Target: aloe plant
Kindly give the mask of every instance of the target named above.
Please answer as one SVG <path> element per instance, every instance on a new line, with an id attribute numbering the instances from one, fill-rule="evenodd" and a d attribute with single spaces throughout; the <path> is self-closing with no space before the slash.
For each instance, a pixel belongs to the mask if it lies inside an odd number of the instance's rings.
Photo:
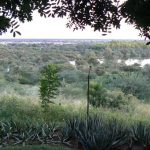
<path id="1" fill-rule="evenodd" d="M 96 116 L 92 116 L 94 117 L 90 117 L 88 121 L 88 125 L 85 119 L 79 119 L 75 118 L 71 120 L 70 121 L 68 125 L 68 126 L 74 135 L 82 145 L 84 150 L 106 150 L 115 149 L 126 142 L 128 131 L 126 127 L 123 127 L 125 126 L 114 119 L 113 119 L 110 121 L 104 121 L 103 119 Z"/>
<path id="2" fill-rule="evenodd" d="M 80 118 L 75 117 L 73 118 L 72 118 L 66 121 L 66 125 L 63 129 L 62 131 L 63 137 L 62 141 L 63 140 L 64 141 L 68 141 L 68 140 L 77 138 L 76 133 L 76 129 L 80 128 L 79 127 L 80 122 L 81 123 L 79 119 Z"/>
<path id="3" fill-rule="evenodd" d="M 135 123 L 132 128 L 132 135 L 133 141 L 143 145 L 143 147 L 146 147 L 150 149 L 150 125 L 147 124 L 143 122 L 137 122 L 139 123 Z"/>
<path id="4" fill-rule="evenodd" d="M 31 124 L 20 125 L 18 122 L 17 124 L 14 122 L 0 122 L 0 146 L 13 145 L 22 144 L 24 147 L 27 144 L 31 144 L 35 142 L 37 143 L 41 143 L 45 144 L 53 142 L 53 136 L 54 132 L 57 127 L 55 124 L 43 124 L 29 125 Z"/>

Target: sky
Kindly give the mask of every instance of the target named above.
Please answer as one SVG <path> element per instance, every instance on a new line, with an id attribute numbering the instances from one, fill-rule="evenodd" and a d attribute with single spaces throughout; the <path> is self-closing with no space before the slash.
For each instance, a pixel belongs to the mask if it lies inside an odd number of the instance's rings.
<path id="1" fill-rule="evenodd" d="M 139 31 L 134 29 L 134 27 L 133 26 L 122 23 L 121 28 L 122 29 L 112 29 L 112 33 L 107 35 L 108 36 L 104 36 L 100 35 L 103 33 L 96 31 L 98 32 L 95 32 L 89 27 L 82 31 L 82 30 L 73 31 L 72 27 L 71 29 L 66 27 L 67 19 L 63 18 L 42 18 L 35 12 L 34 11 L 33 17 L 33 21 L 29 22 L 25 22 L 23 25 L 22 23 L 18 29 L 21 33 L 23 35 L 19 36 L 19 35 L 15 38 L 20 38 L 31 39 L 29 38 L 46 39 L 144 39 L 139 36 Z M 9 33 L 9 31 L 1 36 L 0 37 L 1 39 L 6 38 L 13 38 L 12 34 Z"/>

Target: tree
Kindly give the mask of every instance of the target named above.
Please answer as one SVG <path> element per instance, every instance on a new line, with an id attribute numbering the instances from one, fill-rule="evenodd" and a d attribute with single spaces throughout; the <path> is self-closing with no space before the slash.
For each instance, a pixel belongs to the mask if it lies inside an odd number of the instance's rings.
<path id="1" fill-rule="evenodd" d="M 141 35 L 145 36 L 146 38 L 150 39 L 150 10 L 149 12 L 150 8 L 150 1 L 148 0 L 127 0 L 127 1 L 122 4 L 124 5 L 121 5 L 121 10 L 120 8 L 121 14 L 125 19 L 126 17 L 126 22 L 134 25 L 135 27 L 135 28 L 139 30 Z"/>
<path id="2" fill-rule="evenodd" d="M 110 29 L 111 25 L 112 25 L 117 28 L 119 27 L 120 18 L 118 12 L 118 4 L 116 0 L 79 0 L 81 1 L 75 0 L 23 0 L 1 0 L 0 4 L 1 10 L 1 14 L 0 21 L 1 19 L 0 28 L 0 33 L 6 32 L 8 28 L 12 28 L 11 32 L 13 32 L 15 37 L 15 33 L 20 33 L 15 31 L 18 26 L 16 21 L 17 19 L 22 22 L 29 21 L 33 20 L 32 19 L 32 15 L 34 10 L 37 10 L 41 16 L 48 17 L 62 17 L 67 16 L 69 21 L 68 20 L 67 26 L 70 27 L 74 26 L 74 30 L 79 28 L 84 29 L 86 25 L 89 25 L 95 29 L 93 30 L 101 30 L 105 32 Z"/>
<path id="3" fill-rule="evenodd" d="M 140 34 L 150 39 L 150 14 L 149 9 L 150 11 L 150 5 L 149 0 L 128 0 L 121 4 L 118 2 L 121 0 L 31 0 L 1 0 L 0 3 L 0 32 L 1 34 L 5 32 L 10 28 L 13 35 L 20 34 L 17 29 L 19 25 L 17 21 L 23 22 L 32 20 L 33 10 L 37 10 L 41 16 L 48 17 L 62 17 L 67 16 L 68 20 L 67 27 L 73 27 L 75 30 L 80 28 L 84 29 L 86 25 L 91 27 L 95 30 L 102 31 L 104 36 L 108 32 L 111 32 L 111 27 L 120 28 L 120 21 L 124 18 L 126 18 L 126 22 L 134 25 L 140 32 Z"/>
<path id="4" fill-rule="evenodd" d="M 40 86 L 40 97 L 42 101 L 42 107 L 44 108 L 44 112 L 46 112 L 48 108 L 48 104 L 50 103 L 54 103 L 50 100 L 53 98 L 55 98 L 55 97 L 58 93 L 58 88 L 60 84 L 58 79 L 57 72 L 55 65 L 51 64 L 50 64 L 46 66 L 42 69 L 41 73 Z"/>
<path id="5" fill-rule="evenodd" d="M 90 83 L 89 98 L 90 101 L 89 101 L 91 105 L 97 107 L 101 106 L 105 106 L 107 102 L 106 101 L 107 91 L 103 86 L 102 84 L 98 84 L 98 83 L 93 81 L 93 82 Z"/>

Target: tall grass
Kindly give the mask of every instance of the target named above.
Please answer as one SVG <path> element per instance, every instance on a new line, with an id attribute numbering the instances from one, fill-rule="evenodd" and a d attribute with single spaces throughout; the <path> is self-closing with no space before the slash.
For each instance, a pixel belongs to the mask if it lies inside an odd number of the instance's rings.
<path id="1" fill-rule="evenodd" d="M 40 104 L 40 100 L 38 99 L 33 99 L 33 97 L 25 96 L 4 94 L 0 96 L 0 120 L 8 121 L 12 120 L 16 122 L 29 123 L 29 122 L 34 124 L 35 123 L 40 122 L 40 123 L 45 121 L 44 119 L 44 115 Z M 76 114 L 80 115 L 80 112 L 82 115 L 83 110 L 82 110 L 83 108 L 81 107 L 69 104 L 68 105 L 64 104 L 61 105 L 57 104 L 50 104 L 49 107 L 48 114 L 48 118 L 47 118 L 49 122 L 63 122 L 72 116 Z"/>

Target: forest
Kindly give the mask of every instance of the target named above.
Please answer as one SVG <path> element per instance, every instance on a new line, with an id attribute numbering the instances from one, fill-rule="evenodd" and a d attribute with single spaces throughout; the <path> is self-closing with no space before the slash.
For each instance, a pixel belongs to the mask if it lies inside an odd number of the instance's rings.
<path id="1" fill-rule="evenodd" d="M 92 42 L 70 43 L 61 44 L 45 43 L 36 44 L 34 43 L 27 44 L 23 43 L 16 43 L 0 44 L 0 121 L 0 147 L 4 150 L 9 150 L 9 146 L 21 145 L 26 146 L 35 145 L 36 149 L 48 149 L 65 150 L 69 149 L 100 150 L 125 150 L 129 149 L 134 150 L 141 148 L 141 150 L 150 149 L 150 90 L 150 47 L 146 45 L 144 41 L 110 41 L 106 42 Z M 41 83 L 42 69 L 49 65 L 55 67 L 59 83 L 56 96 L 49 97 L 46 111 L 43 111 L 43 105 L 41 95 Z M 89 68 L 91 65 L 89 95 L 89 101 L 90 105 L 88 119 L 86 115 L 87 100 L 87 95 Z M 39 143 L 42 147 L 36 147 Z"/>

